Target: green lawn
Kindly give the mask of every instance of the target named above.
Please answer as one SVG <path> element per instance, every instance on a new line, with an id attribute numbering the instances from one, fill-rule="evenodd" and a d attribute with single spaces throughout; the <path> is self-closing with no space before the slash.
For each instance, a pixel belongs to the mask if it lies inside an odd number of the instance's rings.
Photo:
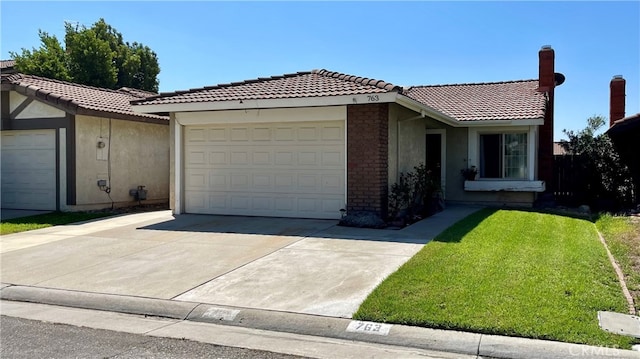
<path id="1" fill-rule="evenodd" d="M 484 209 L 464 219 L 441 234 L 374 290 L 354 315 L 355 319 L 394 323 L 495 334 L 629 348 L 634 339 L 607 333 L 598 327 L 597 310 L 625 312 L 627 308 L 616 277 L 598 237 L 594 224 L 586 220 L 526 211 Z"/>
<path id="2" fill-rule="evenodd" d="M 61 225 L 110 216 L 113 215 L 109 213 L 91 212 L 53 212 L 44 214 L 37 215 L 13 219 L 3 220 L 0 223 L 0 235 L 15 233 L 49 227 L 57 225 Z"/>
<path id="3" fill-rule="evenodd" d="M 598 218 L 596 225 L 606 241 L 610 250 L 624 273 L 626 284 L 634 299 L 636 311 L 640 313 L 640 218 L 633 219 L 629 217 L 616 217 L 609 215 L 603 215 Z"/>

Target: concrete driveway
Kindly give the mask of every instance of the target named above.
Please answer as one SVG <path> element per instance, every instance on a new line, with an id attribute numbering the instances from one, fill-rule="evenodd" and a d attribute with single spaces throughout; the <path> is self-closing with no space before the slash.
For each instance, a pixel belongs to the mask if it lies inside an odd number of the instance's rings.
<path id="1" fill-rule="evenodd" d="M 274 218 L 197 215 L 174 216 L 168 211 L 132 214 L 79 224 L 54 227 L 0 237 L 1 283 L 131 296 L 156 298 L 350 318 L 363 300 L 380 282 L 415 254 L 426 243 L 445 228 L 479 208 L 454 207 L 402 230 L 374 230 L 337 227 L 336 221 Z"/>

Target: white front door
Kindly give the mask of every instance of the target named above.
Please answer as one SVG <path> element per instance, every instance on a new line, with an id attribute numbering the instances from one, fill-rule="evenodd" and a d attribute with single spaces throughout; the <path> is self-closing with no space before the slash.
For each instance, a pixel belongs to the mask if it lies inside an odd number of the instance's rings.
<path id="1" fill-rule="evenodd" d="M 190 126 L 186 126 L 184 132 L 184 186 L 185 212 L 192 213 L 334 219 L 340 218 L 340 211 L 345 205 L 345 121 L 319 121 L 315 122 L 301 122 Z"/>

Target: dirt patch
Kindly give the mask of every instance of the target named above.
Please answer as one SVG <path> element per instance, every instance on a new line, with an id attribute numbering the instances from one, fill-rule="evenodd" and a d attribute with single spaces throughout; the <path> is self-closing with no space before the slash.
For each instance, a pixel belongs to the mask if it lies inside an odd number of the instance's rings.
<path id="1" fill-rule="evenodd" d="M 118 214 L 122 214 L 139 213 L 157 211 L 166 210 L 170 210 L 168 203 L 162 203 L 158 204 L 142 204 L 134 206 L 123 207 L 115 208 L 111 209 L 111 208 L 96 210 L 85 211 L 91 213 L 107 213 L 116 215 Z"/>

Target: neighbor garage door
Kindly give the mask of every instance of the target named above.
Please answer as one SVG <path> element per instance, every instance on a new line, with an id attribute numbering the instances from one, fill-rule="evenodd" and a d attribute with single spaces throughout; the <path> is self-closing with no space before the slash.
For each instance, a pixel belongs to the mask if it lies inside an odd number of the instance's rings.
<path id="1" fill-rule="evenodd" d="M 329 121 L 325 122 L 304 122 L 234 125 L 186 126 L 184 138 L 185 148 L 185 212 L 190 213 L 245 215 L 307 218 L 338 218 L 345 203 L 345 136 L 344 121 Z"/>
<path id="2" fill-rule="evenodd" d="M 41 210 L 56 210 L 56 157 L 55 130 L 25 130 L 23 131 L 2 131 L 1 142 L 1 202 L 2 208 Z"/>

